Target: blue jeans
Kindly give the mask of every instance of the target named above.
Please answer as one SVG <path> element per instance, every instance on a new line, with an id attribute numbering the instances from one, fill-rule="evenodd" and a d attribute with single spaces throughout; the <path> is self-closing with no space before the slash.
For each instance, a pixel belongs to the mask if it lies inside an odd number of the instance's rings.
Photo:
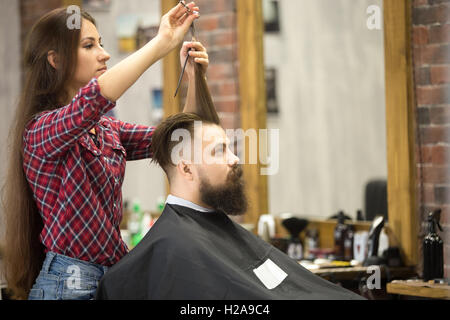
<path id="1" fill-rule="evenodd" d="M 107 267 L 72 258 L 52 252 L 48 252 L 39 275 L 28 296 L 28 300 L 87 300 L 94 299 L 99 282 L 108 269 Z"/>

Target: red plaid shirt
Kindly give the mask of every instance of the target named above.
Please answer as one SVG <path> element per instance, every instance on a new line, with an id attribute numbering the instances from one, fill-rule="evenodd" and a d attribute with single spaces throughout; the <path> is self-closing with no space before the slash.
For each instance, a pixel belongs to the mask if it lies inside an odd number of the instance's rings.
<path id="1" fill-rule="evenodd" d="M 122 218 L 122 197 L 121 188 L 124 176 L 126 160 L 135 160 L 151 157 L 150 148 L 154 127 L 129 124 L 103 115 L 114 107 L 115 103 L 108 100 L 101 95 L 97 79 L 93 78 L 90 83 L 80 90 L 70 104 L 55 110 L 42 112 L 33 118 L 27 125 L 24 132 L 24 161 L 23 166 L 25 173 L 44 223 L 40 238 L 47 251 L 51 251 L 75 258 L 111 267 L 129 250 L 120 235 L 119 225 Z M 97 146 L 89 132 L 95 127 Z"/>

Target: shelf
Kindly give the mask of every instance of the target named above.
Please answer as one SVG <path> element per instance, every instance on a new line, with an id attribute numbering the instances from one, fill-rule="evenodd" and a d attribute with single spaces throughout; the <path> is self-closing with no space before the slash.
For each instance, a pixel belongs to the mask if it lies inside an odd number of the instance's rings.
<path id="1" fill-rule="evenodd" d="M 438 284 L 420 281 L 421 280 L 408 280 L 404 281 L 396 280 L 387 284 L 387 292 L 393 294 L 405 295 L 412 296 L 432 298 L 439 299 L 445 299 L 450 300 L 450 286 L 446 284 Z"/>

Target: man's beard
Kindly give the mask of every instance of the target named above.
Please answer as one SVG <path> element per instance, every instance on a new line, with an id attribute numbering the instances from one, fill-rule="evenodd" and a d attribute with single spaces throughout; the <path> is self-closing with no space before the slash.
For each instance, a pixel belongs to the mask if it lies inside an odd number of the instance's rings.
<path id="1" fill-rule="evenodd" d="M 235 165 L 229 173 L 225 183 L 219 186 L 213 186 L 203 177 L 201 177 L 200 186 L 200 191 L 201 201 L 212 208 L 217 211 L 223 211 L 225 214 L 235 216 L 244 214 L 246 212 L 248 205 L 247 198 L 244 189 L 244 182 L 241 175 L 243 174 L 241 166 Z"/>

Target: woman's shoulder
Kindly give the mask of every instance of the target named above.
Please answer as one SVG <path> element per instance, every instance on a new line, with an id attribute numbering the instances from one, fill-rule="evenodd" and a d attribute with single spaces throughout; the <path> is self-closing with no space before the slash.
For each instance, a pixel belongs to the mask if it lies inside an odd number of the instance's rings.
<path id="1" fill-rule="evenodd" d="M 26 122 L 25 127 L 25 133 L 32 128 L 35 123 L 39 121 L 39 119 L 40 119 L 50 114 L 53 110 L 44 110 L 46 111 L 42 111 L 35 114 Z"/>

